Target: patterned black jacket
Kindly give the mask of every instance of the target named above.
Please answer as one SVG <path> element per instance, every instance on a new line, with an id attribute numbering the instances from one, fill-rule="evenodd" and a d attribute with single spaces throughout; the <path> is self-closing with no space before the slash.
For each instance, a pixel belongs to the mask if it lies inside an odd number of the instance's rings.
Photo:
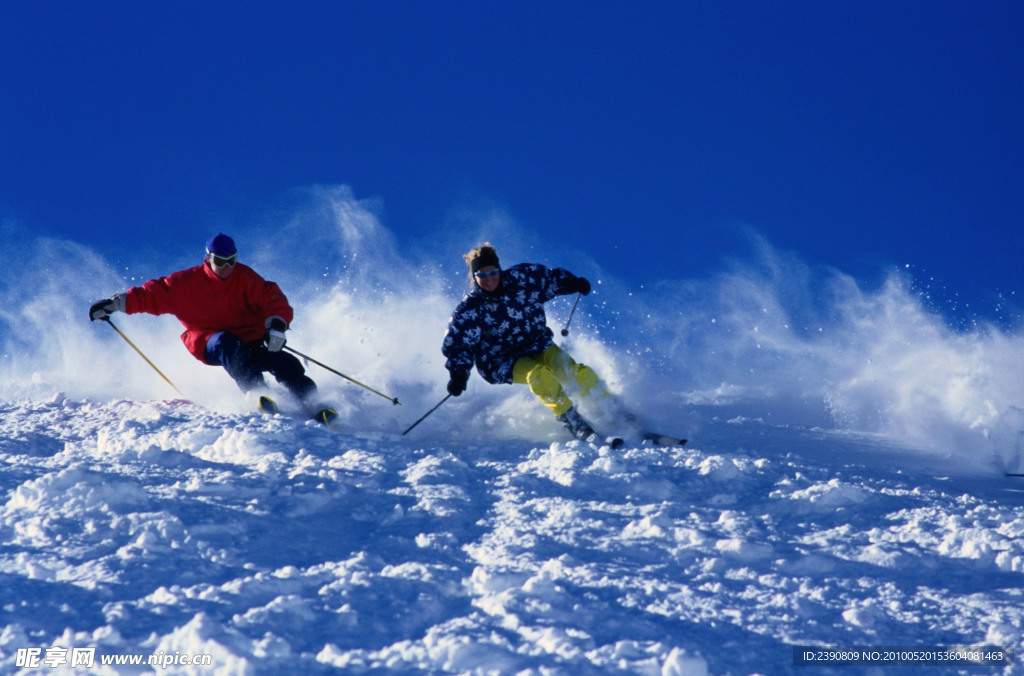
<path id="1" fill-rule="evenodd" d="M 443 355 L 447 358 L 446 367 L 451 373 L 468 373 L 475 364 L 483 379 L 495 384 L 512 383 L 512 367 L 520 357 L 541 353 L 554 343 L 553 333 L 547 325 L 543 304 L 556 296 L 575 292 L 567 285 L 577 279 L 575 275 L 561 268 L 550 268 L 536 264 L 520 264 L 501 271 L 501 284 L 494 294 L 488 294 L 477 286 L 458 305 L 451 318 L 442 348 Z"/>

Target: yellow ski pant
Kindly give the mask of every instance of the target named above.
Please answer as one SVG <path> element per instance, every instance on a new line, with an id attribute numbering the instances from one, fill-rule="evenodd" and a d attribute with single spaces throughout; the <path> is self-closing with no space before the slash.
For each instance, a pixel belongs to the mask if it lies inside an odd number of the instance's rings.
<path id="1" fill-rule="evenodd" d="M 594 371 L 588 366 L 575 362 L 570 355 L 562 350 L 556 345 L 552 345 L 542 353 L 520 358 L 513 366 L 513 382 L 529 385 L 531 391 L 558 417 L 571 408 L 573 404 L 563 388 L 571 384 L 577 388 L 581 396 L 588 396 L 597 387 L 595 394 L 608 394 Z"/>

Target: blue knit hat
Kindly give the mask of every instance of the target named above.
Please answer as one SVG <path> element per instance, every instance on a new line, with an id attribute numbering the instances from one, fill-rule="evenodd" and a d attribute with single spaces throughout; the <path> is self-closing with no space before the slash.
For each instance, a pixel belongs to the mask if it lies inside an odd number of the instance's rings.
<path id="1" fill-rule="evenodd" d="M 206 249 L 207 253 L 226 258 L 237 253 L 235 244 L 232 238 L 222 233 L 218 233 L 209 239 L 206 244 Z"/>

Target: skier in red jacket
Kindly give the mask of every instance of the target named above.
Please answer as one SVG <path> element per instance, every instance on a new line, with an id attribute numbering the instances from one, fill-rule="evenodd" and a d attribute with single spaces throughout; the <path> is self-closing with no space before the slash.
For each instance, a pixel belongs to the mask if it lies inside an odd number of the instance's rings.
<path id="1" fill-rule="evenodd" d="M 299 400 L 308 406 L 318 390 L 314 381 L 306 376 L 302 364 L 294 355 L 281 351 L 286 342 L 285 333 L 293 317 L 293 310 L 284 294 L 275 282 L 265 280 L 251 268 L 238 262 L 238 253 L 232 237 L 220 233 L 207 240 L 205 261 L 201 264 L 146 283 L 92 304 L 90 311 L 90 320 L 104 319 L 114 312 L 160 314 L 172 314 L 186 327 L 181 338 L 189 352 L 203 363 L 223 366 L 244 392 L 266 388 L 263 372 L 269 372 Z M 272 401 L 263 396 L 260 408 L 277 410 Z"/>

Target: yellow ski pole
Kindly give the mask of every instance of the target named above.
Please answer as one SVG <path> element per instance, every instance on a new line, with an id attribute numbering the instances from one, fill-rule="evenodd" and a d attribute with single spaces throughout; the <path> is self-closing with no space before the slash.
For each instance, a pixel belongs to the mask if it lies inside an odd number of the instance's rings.
<path id="1" fill-rule="evenodd" d="M 397 398 L 393 398 L 358 381 L 325 364 L 286 345 L 284 349 L 289 351 L 306 360 L 312 362 L 341 377 L 382 397 L 390 401 L 395 405 L 401 405 Z"/>
<path id="2" fill-rule="evenodd" d="M 102 318 L 154 369 L 178 394 L 184 397 L 185 396 L 153 363 L 112 321 L 109 317 Z"/>

